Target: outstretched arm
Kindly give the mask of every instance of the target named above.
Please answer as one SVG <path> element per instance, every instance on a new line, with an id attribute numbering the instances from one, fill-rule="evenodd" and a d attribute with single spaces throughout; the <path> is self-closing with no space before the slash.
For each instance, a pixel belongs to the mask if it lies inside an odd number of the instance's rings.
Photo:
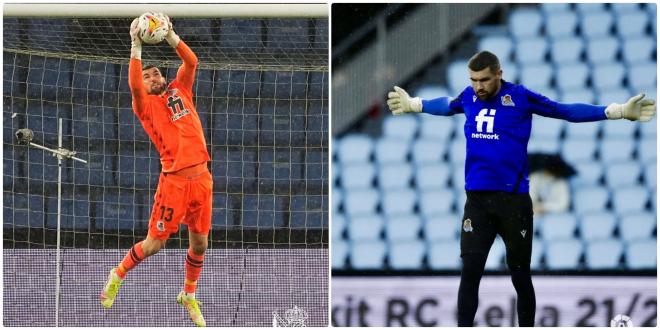
<path id="1" fill-rule="evenodd" d="M 177 54 L 183 63 L 178 69 L 176 78 L 182 86 L 192 91 L 192 86 L 194 81 L 194 77 L 198 62 L 198 58 L 190 48 L 180 38 L 174 31 L 169 17 L 166 15 L 169 26 L 169 31 L 165 38 L 169 45 L 174 48 Z"/>
<path id="2" fill-rule="evenodd" d="M 424 100 L 418 97 L 411 98 L 405 90 L 395 85 L 393 92 L 389 92 L 387 103 L 390 110 L 395 115 L 399 115 L 404 113 L 413 112 L 419 113 L 420 112 L 429 113 L 429 114 L 446 116 L 453 115 L 454 113 L 450 106 L 450 98 L 446 97 L 442 97 L 430 100 Z"/>
<path id="3" fill-rule="evenodd" d="M 136 18 L 132 23 L 130 28 L 131 44 L 131 56 L 129 64 L 129 78 L 128 82 L 132 97 L 133 105 L 134 110 L 138 115 L 142 113 L 145 107 L 146 93 L 142 80 L 141 44 L 141 40 L 138 36 L 139 28 L 137 27 L 138 19 Z"/>

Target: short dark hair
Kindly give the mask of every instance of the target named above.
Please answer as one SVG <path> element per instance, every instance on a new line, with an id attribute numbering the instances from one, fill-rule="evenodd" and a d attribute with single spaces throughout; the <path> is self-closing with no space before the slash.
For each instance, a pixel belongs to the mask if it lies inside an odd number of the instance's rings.
<path id="1" fill-rule="evenodd" d="M 490 68 L 490 70 L 494 73 L 500 70 L 500 64 L 499 60 L 496 55 L 488 51 L 480 51 L 470 58 L 468 65 L 469 69 L 473 71 L 480 71 L 486 68 Z"/>

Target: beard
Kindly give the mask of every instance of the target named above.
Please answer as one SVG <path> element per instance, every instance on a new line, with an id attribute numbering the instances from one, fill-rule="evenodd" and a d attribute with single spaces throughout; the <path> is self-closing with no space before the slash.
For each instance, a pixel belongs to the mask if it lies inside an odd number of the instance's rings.
<path id="1" fill-rule="evenodd" d="M 166 87 L 167 87 L 165 82 L 157 84 L 153 85 L 152 85 L 148 93 L 148 94 L 153 95 L 159 95 L 163 93 L 166 89 Z"/>

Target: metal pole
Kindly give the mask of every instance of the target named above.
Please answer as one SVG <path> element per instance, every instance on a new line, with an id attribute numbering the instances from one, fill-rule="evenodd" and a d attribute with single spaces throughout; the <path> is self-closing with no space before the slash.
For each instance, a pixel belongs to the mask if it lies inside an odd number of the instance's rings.
<path id="1" fill-rule="evenodd" d="M 56 305 L 55 326 L 58 327 L 59 325 L 59 314 L 60 292 L 60 269 L 61 261 L 60 252 L 61 210 L 61 194 L 62 172 L 62 155 L 57 153 L 58 165 L 58 182 L 57 191 L 58 189 L 57 198 L 57 221 L 56 244 Z M 62 149 L 62 118 L 58 118 L 58 149 Z"/>

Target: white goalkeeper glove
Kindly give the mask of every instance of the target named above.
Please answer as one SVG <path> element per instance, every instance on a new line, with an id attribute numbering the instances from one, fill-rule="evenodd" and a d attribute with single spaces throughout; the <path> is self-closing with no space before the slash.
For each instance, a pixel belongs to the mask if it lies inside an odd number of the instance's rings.
<path id="1" fill-rule="evenodd" d="M 168 16 L 162 13 L 161 13 L 165 18 L 167 22 L 168 26 L 168 32 L 165 37 L 165 39 L 167 42 L 171 47 L 176 49 L 180 41 L 180 37 L 175 33 L 172 25 L 171 20 Z"/>
<path id="2" fill-rule="evenodd" d="M 131 38 L 131 57 L 141 61 L 142 42 L 139 36 L 138 18 L 135 18 L 131 24 L 129 33 Z"/>
<path id="3" fill-rule="evenodd" d="M 407 92 L 403 89 L 397 86 L 394 86 L 394 91 L 388 92 L 388 98 L 387 103 L 390 111 L 395 115 L 399 115 L 404 113 L 415 112 L 417 113 L 422 112 L 422 100 L 418 97 L 411 98 Z"/>
<path id="4" fill-rule="evenodd" d="M 632 97 L 624 104 L 612 103 L 604 110 L 608 119 L 620 119 L 624 118 L 633 121 L 638 121 L 643 122 L 650 121 L 656 113 L 656 109 L 655 100 L 651 99 L 644 99 L 645 94 L 641 93 Z"/>

